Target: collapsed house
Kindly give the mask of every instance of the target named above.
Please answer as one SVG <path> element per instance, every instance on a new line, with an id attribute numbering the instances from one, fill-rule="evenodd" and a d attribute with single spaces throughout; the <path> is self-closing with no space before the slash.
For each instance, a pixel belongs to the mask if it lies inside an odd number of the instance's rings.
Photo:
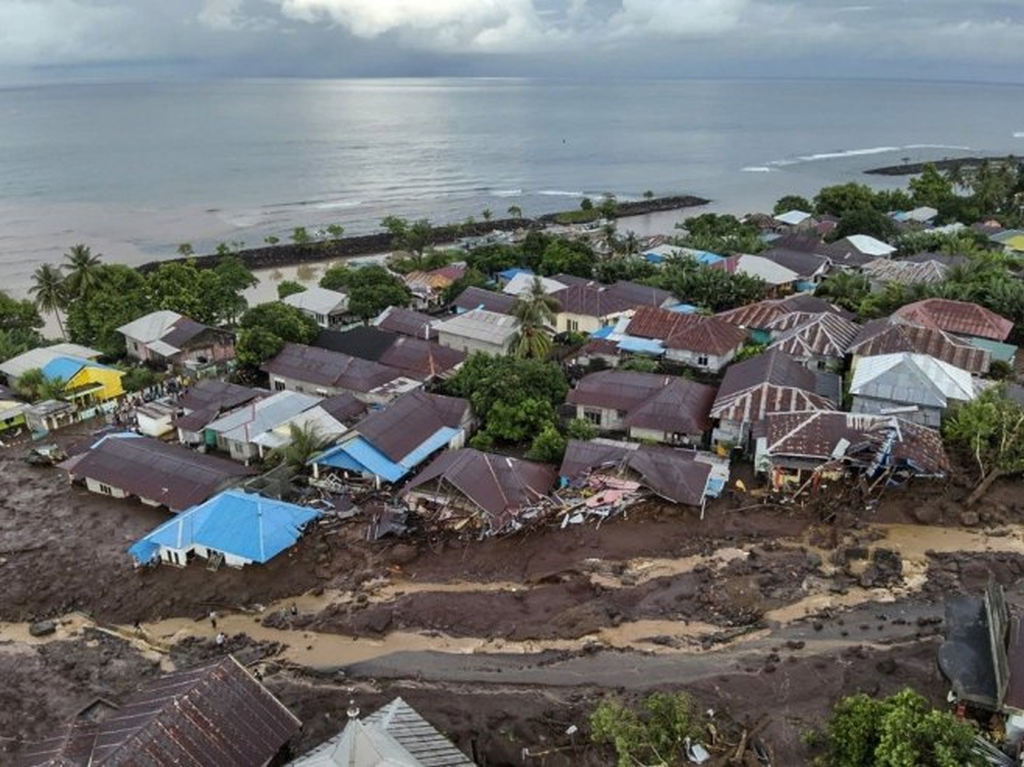
<path id="1" fill-rule="evenodd" d="M 168 674 L 147 683 L 120 704 L 99 698 L 81 709 L 57 735 L 24 746 L 14 764 L 18 767 L 62 767 L 66 765 L 126 765 L 215 764 L 221 767 L 249 767 L 268 764 L 285 753 L 287 744 L 300 729 L 302 723 L 231 655 L 214 663 Z"/>
<path id="2" fill-rule="evenodd" d="M 89 449 L 62 462 L 58 467 L 67 472 L 71 481 L 82 481 L 91 492 L 119 499 L 136 497 L 145 505 L 166 507 L 174 513 L 204 501 L 219 491 L 242 481 L 250 472 L 244 467 L 232 461 L 204 454 L 132 433 L 108 434 L 91 445 Z"/>
<path id="3" fill-rule="evenodd" d="M 351 718 L 341 732 L 299 758 L 289 763 L 289 767 L 368 767 L 372 766 L 417 767 L 474 767 L 474 763 L 401 698 L 396 698 L 375 713 L 362 719 Z"/>
<path id="4" fill-rule="evenodd" d="M 595 513 L 600 517 L 616 512 L 645 497 L 644 489 L 670 502 L 703 508 L 707 497 L 719 494 L 726 483 L 717 470 L 724 462 L 718 462 L 711 456 L 693 451 L 606 440 L 570 440 L 559 473 L 564 486 L 555 495 L 565 503 L 569 513 Z M 579 491 L 577 503 L 570 501 L 573 489 Z"/>
<path id="5" fill-rule="evenodd" d="M 270 499 L 238 490 L 229 490 L 185 511 L 153 530 L 129 548 L 129 553 L 138 565 L 156 562 L 184 566 L 197 556 L 207 559 L 213 567 L 222 563 L 235 567 L 256 563 L 264 563 L 296 543 L 306 524 L 322 516 L 318 510 Z"/>
<path id="6" fill-rule="evenodd" d="M 543 514 L 544 504 L 556 480 L 556 470 L 550 466 L 510 457 L 486 453 L 470 448 L 444 452 L 409 482 L 402 493 L 406 503 L 430 525 L 459 531 L 476 530 L 486 535 L 516 530 Z"/>
<path id="7" fill-rule="evenodd" d="M 878 416 L 826 411 L 806 411 L 769 414 L 764 421 L 764 434 L 756 438 L 754 465 L 757 471 L 767 474 L 772 488 L 777 491 L 798 489 L 807 481 L 820 481 L 853 472 L 872 478 L 884 475 L 894 481 L 912 477 L 945 477 L 950 467 L 939 432 L 895 416 Z"/>

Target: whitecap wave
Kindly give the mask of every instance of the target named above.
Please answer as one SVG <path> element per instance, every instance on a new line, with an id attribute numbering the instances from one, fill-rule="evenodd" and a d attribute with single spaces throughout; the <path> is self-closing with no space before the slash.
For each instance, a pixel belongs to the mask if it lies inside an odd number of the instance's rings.
<path id="1" fill-rule="evenodd" d="M 971 147 L 958 145 L 932 144 L 924 143 L 926 144 L 913 144 L 907 145 L 902 148 L 909 149 L 948 149 L 964 151 L 973 151 Z"/>
<path id="2" fill-rule="evenodd" d="M 825 152 L 799 156 L 782 160 L 777 160 L 766 163 L 770 166 L 783 166 L 796 164 L 802 162 L 811 162 L 823 160 L 879 154 L 900 151 L 903 147 L 893 146 L 880 146 L 876 147 L 840 150 L 829 152 Z"/>
<path id="3" fill-rule="evenodd" d="M 1024 131 L 1017 131 L 1012 134 L 1014 138 L 1024 138 Z"/>
<path id="4" fill-rule="evenodd" d="M 767 173 L 772 172 L 773 169 L 771 167 L 763 166 L 748 166 L 741 169 L 742 172 L 755 173 Z"/>
<path id="5" fill-rule="evenodd" d="M 571 197 L 584 197 L 586 193 L 579 191 L 549 190 L 541 190 L 536 193 L 542 196 Z"/>
<path id="6" fill-rule="evenodd" d="M 491 194 L 496 197 L 505 198 L 522 196 L 524 190 L 520 189 L 503 189 L 499 190 L 492 190 Z"/>
<path id="7" fill-rule="evenodd" d="M 338 200 L 336 201 L 325 201 L 314 203 L 313 207 L 320 210 L 341 209 L 353 208 L 364 204 L 363 200 Z"/>

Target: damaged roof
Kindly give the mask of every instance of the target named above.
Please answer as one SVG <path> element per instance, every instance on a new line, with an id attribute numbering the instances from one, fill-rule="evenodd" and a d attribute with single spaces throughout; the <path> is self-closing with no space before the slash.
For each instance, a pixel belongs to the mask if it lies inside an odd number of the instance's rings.
<path id="1" fill-rule="evenodd" d="M 985 350 L 962 341 L 939 329 L 915 324 L 893 317 L 869 321 L 861 328 L 848 347 L 848 353 L 858 356 L 874 356 L 899 352 L 926 354 L 977 375 L 988 371 L 990 364 L 990 354 Z"/>
<path id="2" fill-rule="evenodd" d="M 703 503 L 712 468 L 710 464 L 695 460 L 696 452 L 662 447 L 636 445 L 632 443 L 615 443 L 574 440 L 569 441 L 559 474 L 570 480 L 577 480 L 593 471 L 616 473 L 627 469 L 639 475 L 641 483 L 657 495 L 671 502 L 699 506 Z"/>
<path id="3" fill-rule="evenodd" d="M 108 767 L 143 765 L 200 765 L 215 764 L 219 767 L 250 767 L 268 763 L 300 728 L 302 723 L 230 655 L 218 661 L 189 670 L 175 672 L 148 683 L 125 700 L 113 713 L 98 723 L 83 723 L 80 719 L 68 724 L 67 731 L 41 742 L 23 747 L 18 767 L 89 765 Z"/>
<path id="4" fill-rule="evenodd" d="M 130 494 L 161 503 L 173 511 L 179 511 L 202 502 L 220 490 L 250 474 L 250 470 L 238 463 L 153 439 L 132 434 L 113 434 L 102 438 L 87 451 L 71 458 L 59 465 L 73 477 L 87 478 L 103 484 L 122 489 Z"/>
<path id="5" fill-rule="evenodd" d="M 832 458 L 861 458 L 867 462 L 872 461 L 887 442 L 889 436 L 894 435 L 890 454 L 884 465 L 912 467 L 917 474 L 928 476 L 945 476 L 951 468 L 938 431 L 892 416 L 881 416 L 838 412 L 812 411 L 808 412 L 789 412 L 769 414 L 765 420 L 766 454 L 772 457 L 785 457 L 826 461 Z"/>
<path id="6" fill-rule="evenodd" d="M 974 303 L 937 298 L 930 298 L 906 305 L 893 312 L 893 316 L 921 325 L 940 329 L 949 333 L 981 337 L 1003 342 L 1013 330 L 1013 322 L 989 310 Z"/>
<path id="7" fill-rule="evenodd" d="M 483 512 L 488 528 L 500 529 L 516 518 L 523 508 L 535 503 L 551 491 L 556 481 L 556 470 L 551 466 L 500 455 L 481 452 L 471 447 L 444 452 L 408 483 L 403 492 L 403 496 L 420 488 L 429 483 L 440 482 L 440 493 L 448 486 L 464 496 Z"/>
<path id="8" fill-rule="evenodd" d="M 777 339 L 770 344 L 768 348 L 779 350 L 797 358 L 807 358 L 819 356 L 843 359 L 849 345 L 858 332 L 860 326 L 850 320 L 831 312 L 825 312 L 820 314 L 810 315 L 801 323 L 782 332 Z M 778 319 L 779 324 L 785 324 L 789 318 L 799 315 L 786 315 Z M 769 328 L 777 331 L 775 321 Z"/>
<path id="9" fill-rule="evenodd" d="M 639 428 L 652 428 L 662 431 L 690 434 L 701 433 L 711 426 L 707 415 L 715 396 L 715 388 L 676 376 L 630 371 L 606 370 L 586 375 L 567 395 L 568 404 L 597 407 L 610 410 L 624 411 L 627 425 Z"/>
<path id="10" fill-rule="evenodd" d="M 367 393 L 402 376 L 400 371 L 375 362 L 315 347 L 287 342 L 279 354 L 264 364 L 261 369 L 267 373 L 315 385 L 341 388 L 354 392 Z"/>

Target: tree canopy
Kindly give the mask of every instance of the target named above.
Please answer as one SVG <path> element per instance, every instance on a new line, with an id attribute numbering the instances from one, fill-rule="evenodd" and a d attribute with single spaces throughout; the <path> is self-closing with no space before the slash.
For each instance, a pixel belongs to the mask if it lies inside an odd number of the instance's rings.
<path id="1" fill-rule="evenodd" d="M 616 767 L 636 767 L 640 765 L 658 765 L 662 767 L 681 767 L 689 763 L 685 751 L 686 740 L 700 738 L 703 733 L 700 713 L 693 698 L 684 692 L 672 693 L 656 692 L 645 698 L 638 708 L 630 707 L 615 699 L 603 700 L 591 715 L 589 721 L 592 741 L 613 746 L 617 756 Z"/>
<path id="2" fill-rule="evenodd" d="M 688 257 L 670 258 L 654 276 L 643 281 L 647 284 L 667 290 L 682 300 L 715 312 L 721 311 L 763 299 L 767 293 L 767 285 L 762 280 L 743 274 L 730 273 L 721 269 L 709 268 Z"/>
<path id="3" fill-rule="evenodd" d="M 277 285 L 278 300 L 282 300 L 289 296 L 304 292 L 308 289 L 306 286 L 299 282 L 291 280 L 284 280 Z"/>
<path id="4" fill-rule="evenodd" d="M 799 195 L 791 194 L 784 196 L 777 201 L 773 208 L 773 214 L 778 215 L 792 210 L 796 210 L 811 213 L 815 208 L 808 199 Z"/>
<path id="5" fill-rule="evenodd" d="M 410 303 L 410 294 L 402 280 L 380 265 L 373 264 L 354 268 L 343 265 L 334 266 L 327 270 L 319 283 L 321 287 L 334 290 L 343 290 L 349 295 L 349 312 L 365 320 L 374 317 L 389 306 L 405 307 Z"/>
<path id="6" fill-rule="evenodd" d="M 823 732 L 826 755 L 818 762 L 829 767 L 969 767 L 987 764 L 971 752 L 974 730 L 969 724 L 957 720 L 951 714 L 933 709 L 921 695 L 908 688 L 886 698 L 878 699 L 861 694 L 845 697 L 836 704 Z"/>
<path id="7" fill-rule="evenodd" d="M 240 364 L 256 367 L 280 352 L 286 342 L 309 344 L 319 332 L 319 328 L 313 320 L 292 306 L 276 302 L 259 304 L 245 312 L 240 321 L 240 329 L 236 345 L 236 357 Z"/>
<path id="8" fill-rule="evenodd" d="M 31 301 L 13 299 L 0 289 L 0 362 L 42 344 L 42 338 L 39 332 L 44 323 L 35 306 Z"/>
<path id="9" fill-rule="evenodd" d="M 968 499 L 968 506 L 979 498 L 999 476 L 1024 472 L 1024 406 L 1008 397 L 1002 387 L 991 387 L 972 401 L 955 405 L 948 414 L 943 426 L 943 436 L 950 445 L 963 451 L 978 468 L 979 485 Z"/>

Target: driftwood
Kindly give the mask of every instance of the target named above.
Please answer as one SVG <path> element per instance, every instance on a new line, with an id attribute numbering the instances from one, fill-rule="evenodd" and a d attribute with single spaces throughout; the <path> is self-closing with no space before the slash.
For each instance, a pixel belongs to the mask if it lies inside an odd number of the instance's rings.
<path id="1" fill-rule="evenodd" d="M 8 549 L 0 550 L 0 556 L 7 556 L 24 553 L 28 553 L 46 548 L 47 543 L 33 545 Z"/>

